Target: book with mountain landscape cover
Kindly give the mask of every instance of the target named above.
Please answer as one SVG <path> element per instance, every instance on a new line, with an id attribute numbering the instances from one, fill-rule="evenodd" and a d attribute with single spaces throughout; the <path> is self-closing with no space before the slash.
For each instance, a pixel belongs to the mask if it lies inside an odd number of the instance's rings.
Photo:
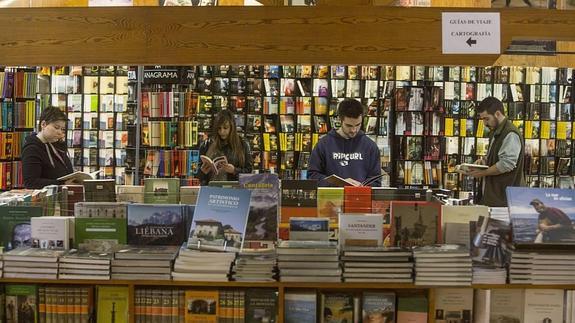
<path id="1" fill-rule="evenodd" d="M 128 227 L 127 236 L 128 244 L 133 245 L 181 245 L 185 239 L 185 227 L 182 204 L 161 204 L 157 205 L 147 204 L 130 204 L 127 209 L 128 215 Z"/>
<path id="2" fill-rule="evenodd" d="M 277 174 L 265 173 L 260 174 L 239 174 L 239 181 L 240 187 L 251 190 L 251 194 L 250 207 L 244 241 L 271 241 L 271 245 L 277 239 L 279 204 L 279 179 Z"/>

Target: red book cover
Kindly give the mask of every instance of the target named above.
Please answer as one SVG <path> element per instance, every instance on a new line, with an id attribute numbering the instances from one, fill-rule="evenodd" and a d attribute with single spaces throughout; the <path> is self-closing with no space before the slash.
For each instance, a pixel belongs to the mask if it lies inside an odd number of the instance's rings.
<path id="1" fill-rule="evenodd" d="M 369 186 L 344 186 L 344 213 L 371 213 L 372 208 L 371 187 Z"/>

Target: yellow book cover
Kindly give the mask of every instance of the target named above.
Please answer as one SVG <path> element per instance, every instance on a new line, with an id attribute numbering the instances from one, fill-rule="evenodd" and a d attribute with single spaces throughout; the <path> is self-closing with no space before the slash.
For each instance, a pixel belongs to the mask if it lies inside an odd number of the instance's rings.
<path id="1" fill-rule="evenodd" d="M 312 149 L 313 149 L 319 140 L 319 134 L 315 133 L 313 134 L 312 135 Z"/>
<path id="2" fill-rule="evenodd" d="M 525 122 L 525 128 L 524 135 L 525 139 L 532 139 L 533 121 L 527 120 Z"/>
<path id="3" fill-rule="evenodd" d="M 567 132 L 568 122 L 563 121 L 559 121 L 558 123 L 557 121 L 557 131 L 556 135 L 557 139 L 562 140 L 566 140 L 567 138 Z"/>
<path id="4" fill-rule="evenodd" d="M 453 118 L 445 118 L 445 136 L 453 136 L 453 128 L 454 122 Z"/>
<path id="5" fill-rule="evenodd" d="M 466 137 L 467 131 L 467 127 L 466 129 L 467 124 L 467 120 L 465 119 L 461 119 L 460 122 L 459 127 L 460 125 L 460 130 L 459 132 L 461 137 Z"/>
<path id="6" fill-rule="evenodd" d="M 269 151 L 271 150 L 270 145 L 271 147 L 270 138 L 270 134 L 268 133 L 264 133 L 263 135 L 264 151 Z"/>
<path id="7" fill-rule="evenodd" d="M 218 323 L 219 307 L 219 292 L 216 290 L 197 291 L 193 290 L 189 290 L 185 292 L 185 307 L 186 305 L 185 320 L 186 323 Z"/>
<path id="8" fill-rule="evenodd" d="M 478 122 L 476 133 L 476 137 L 482 138 L 483 136 L 484 138 L 484 130 L 485 126 L 483 120 L 479 119 Z"/>
<path id="9" fill-rule="evenodd" d="M 551 121 L 541 121 L 541 136 L 540 134 L 541 139 L 549 139 L 551 134 Z"/>
<path id="10" fill-rule="evenodd" d="M 338 223 L 338 213 L 343 212 L 344 194 L 344 187 L 319 187 L 317 194 L 317 201 L 318 205 L 317 210 L 317 217 L 322 217 L 329 218 L 331 223 Z"/>
<path id="11" fill-rule="evenodd" d="M 129 323 L 129 318 L 128 309 L 129 297 L 128 286 L 97 286 L 97 323 L 108 323 L 112 322 L 119 323 Z"/>

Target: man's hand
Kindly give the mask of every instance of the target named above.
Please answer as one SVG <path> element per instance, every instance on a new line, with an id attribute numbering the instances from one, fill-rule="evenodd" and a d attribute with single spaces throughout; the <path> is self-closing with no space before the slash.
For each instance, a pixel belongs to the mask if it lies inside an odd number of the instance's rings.
<path id="1" fill-rule="evenodd" d="M 486 160 L 483 158 L 485 157 L 481 157 L 475 161 L 474 164 L 482 165 L 486 165 Z"/>
<path id="2" fill-rule="evenodd" d="M 352 178 L 346 178 L 346 182 L 347 181 L 351 183 L 355 186 L 361 186 L 361 182 L 358 181 Z"/>
<path id="3" fill-rule="evenodd" d="M 475 178 L 481 178 L 486 176 L 486 170 L 476 169 L 471 168 L 466 174 L 466 175 L 471 176 Z"/>

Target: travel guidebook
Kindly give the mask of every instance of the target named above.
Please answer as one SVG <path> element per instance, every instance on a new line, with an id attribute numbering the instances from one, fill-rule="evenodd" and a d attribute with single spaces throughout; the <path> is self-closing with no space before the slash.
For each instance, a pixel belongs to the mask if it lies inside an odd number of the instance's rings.
<path id="1" fill-rule="evenodd" d="M 540 245 L 551 246 L 571 245 L 575 244 L 575 190 L 565 189 L 547 189 L 539 188 L 507 187 L 507 196 L 512 227 L 513 239 L 513 243 L 517 246 L 529 246 L 531 247 Z"/>
<path id="2" fill-rule="evenodd" d="M 185 238 L 185 224 L 182 205 L 178 204 L 173 205 L 169 204 L 158 205 L 144 204 L 128 204 L 128 244 L 135 245 L 181 245 Z"/>
<path id="3" fill-rule="evenodd" d="M 270 242 L 266 245 L 271 246 L 277 240 L 279 197 L 279 179 L 277 174 L 265 173 L 260 174 L 239 174 L 239 181 L 240 187 L 251 190 L 251 199 L 248 220 L 244 240 L 247 242 L 265 241 Z"/>
<path id="4" fill-rule="evenodd" d="M 204 186 L 200 190 L 194 213 L 193 222 L 190 231 L 188 243 L 188 247 L 193 249 L 216 250 L 231 252 L 235 252 L 239 251 L 243 244 L 250 204 L 251 191 L 246 189 L 234 189 Z"/>

